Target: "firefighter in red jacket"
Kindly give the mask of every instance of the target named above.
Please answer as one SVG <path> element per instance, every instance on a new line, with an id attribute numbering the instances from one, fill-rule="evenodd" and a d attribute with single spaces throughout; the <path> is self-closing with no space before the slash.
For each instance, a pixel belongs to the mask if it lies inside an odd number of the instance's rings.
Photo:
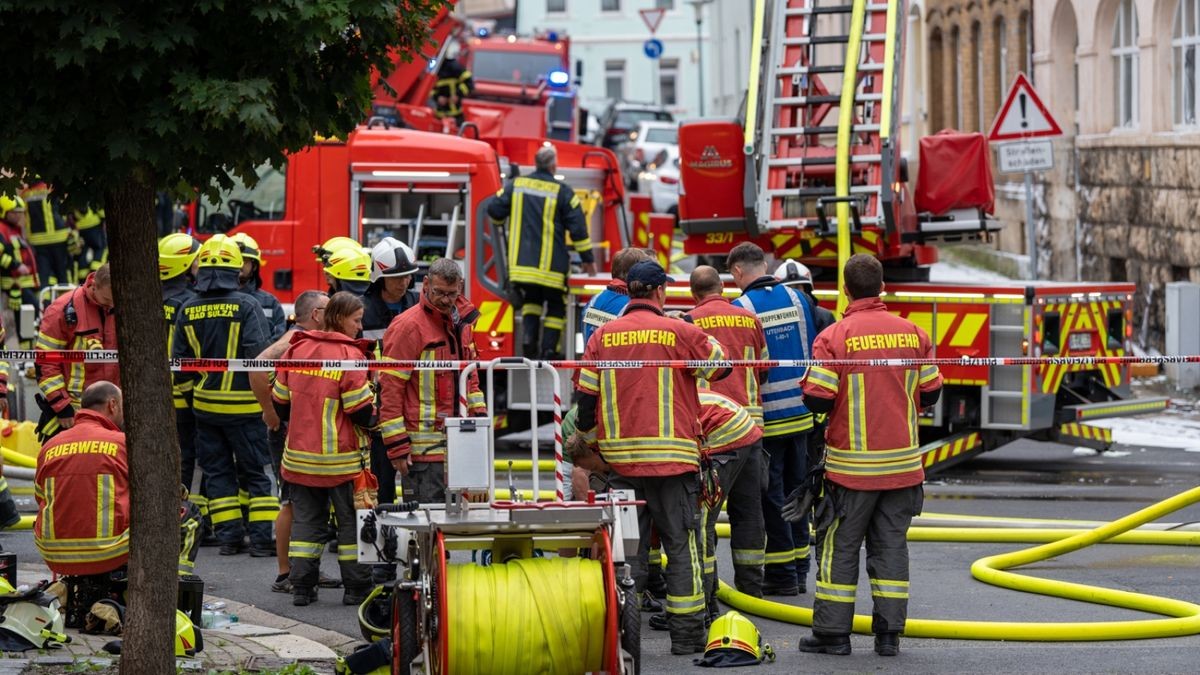
<path id="1" fill-rule="evenodd" d="M 35 350 L 117 350 L 115 319 L 110 271 L 106 263 L 90 275 L 85 282 L 74 290 L 58 297 L 45 311 L 40 322 Z M 89 384 L 103 380 L 119 384 L 117 363 L 46 363 L 37 365 L 37 377 L 41 395 L 38 402 L 42 412 L 38 428 L 39 441 L 44 442 L 64 428 L 70 428 L 83 391 Z"/>
<path id="2" fill-rule="evenodd" d="M 702 582 L 699 495 L 700 436 L 698 380 L 717 380 L 729 371 L 705 364 L 693 369 L 652 368 L 604 370 L 592 367 L 581 368 L 577 387 L 581 395 L 577 425 L 585 440 L 597 446 L 601 457 L 613 470 L 612 488 L 631 490 L 647 504 L 639 512 L 640 547 L 632 568 L 639 593 L 646 590 L 651 521 L 657 529 L 668 557 L 666 609 L 673 654 L 691 654 L 704 650 L 703 615 L 705 596 Z M 632 267 L 627 276 L 630 302 L 622 316 L 596 329 L 584 353 L 584 360 L 673 360 L 720 361 L 726 357 L 718 342 L 693 325 L 664 316 L 662 308 L 666 298 L 665 284 L 671 280 L 657 262 L 643 260 Z"/>
<path id="3" fill-rule="evenodd" d="M 381 408 L 378 428 L 389 459 L 400 475 L 405 497 L 425 503 L 439 502 L 445 499 L 445 467 L 446 437 L 443 419 L 458 415 L 458 371 L 451 369 L 436 370 L 399 368 L 382 372 L 379 377 Z M 462 295 L 463 278 L 461 270 L 453 260 L 443 258 L 432 262 L 425 280 L 419 305 L 408 309 L 392 321 L 383 337 L 382 356 L 383 360 L 468 360 L 477 358 L 472 326 L 479 313 Z M 487 415 L 486 406 L 476 374 L 469 377 L 467 396 L 469 413 L 474 416 Z"/>
<path id="4" fill-rule="evenodd" d="M 321 557 L 331 506 L 338 530 L 338 557 L 344 587 L 343 604 L 356 606 L 365 600 L 371 584 L 369 569 L 357 562 L 357 543 L 354 498 L 355 479 L 366 465 L 366 453 L 370 441 L 367 431 L 374 423 L 374 394 L 365 370 L 278 370 L 272 392 L 273 403 L 281 421 L 294 417 L 315 423 L 289 424 L 281 468 L 282 477 L 289 486 L 293 515 L 289 553 L 294 606 L 306 606 L 316 599 Z M 282 358 L 309 360 L 363 360 L 370 357 L 371 341 L 353 339 L 361 330 L 363 301 L 346 291 L 333 295 L 326 308 L 323 330 L 296 332 Z"/>
<path id="5" fill-rule="evenodd" d="M 858 365 L 810 368 L 803 383 L 804 400 L 811 411 L 828 414 L 825 494 L 816 509 L 819 570 L 817 574 L 812 635 L 799 640 L 800 651 L 846 655 L 852 651 L 849 639 L 854 611 L 855 591 L 859 574 L 859 552 L 865 538 L 867 553 L 866 565 L 872 591 L 875 652 L 890 657 L 899 653 L 899 633 L 904 630 L 909 592 L 909 563 L 906 534 L 912 518 L 922 510 L 924 475 L 918 435 L 919 410 L 937 403 L 943 382 L 937 366 L 900 368 Z M 874 256 L 861 254 L 851 257 L 844 268 L 845 292 L 851 301 L 842 320 L 824 331 L 814 342 L 814 359 L 916 359 L 932 357 L 931 339 L 910 321 L 890 314 L 879 296 L 883 289 L 882 266 Z M 801 509 L 793 508 L 794 516 L 802 517 Z"/>
<path id="6" fill-rule="evenodd" d="M 109 573 L 126 564 L 129 553 L 129 484 L 121 391 L 110 382 L 95 382 L 85 391 L 73 426 L 45 444 L 39 456 L 35 480 L 35 496 L 39 509 L 34 526 L 35 544 L 49 568 L 56 574 L 73 577 L 66 610 L 68 627 L 78 627 L 91 604 L 107 594 Z"/>

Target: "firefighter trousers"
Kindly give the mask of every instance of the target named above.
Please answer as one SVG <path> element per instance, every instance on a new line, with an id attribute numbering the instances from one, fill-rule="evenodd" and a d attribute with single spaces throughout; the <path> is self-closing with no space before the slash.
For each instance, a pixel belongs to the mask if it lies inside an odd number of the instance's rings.
<path id="1" fill-rule="evenodd" d="M 638 553 L 631 564 L 637 590 L 645 593 L 648 576 L 648 559 L 652 525 L 657 530 L 667 557 L 665 574 L 667 589 L 666 601 L 667 623 L 673 645 L 691 646 L 704 644 L 703 611 L 705 607 L 705 597 L 702 579 L 700 487 L 697 472 L 671 476 L 655 477 L 613 476 L 611 482 L 613 489 L 632 490 L 636 499 L 646 501 L 645 506 L 638 509 L 640 543 Z"/>
<path id="2" fill-rule="evenodd" d="M 387 456 L 386 449 L 383 444 L 382 438 L 379 433 L 371 433 L 370 464 L 371 471 L 376 477 L 379 483 L 378 494 L 379 503 L 386 504 L 394 503 L 396 499 L 396 477 L 397 473 Z"/>
<path id="3" fill-rule="evenodd" d="M 807 433 L 780 436 L 763 437 L 763 446 L 769 456 L 766 489 L 762 497 L 762 504 L 766 541 L 764 585 L 771 589 L 796 585 L 805 586 L 810 563 L 810 541 L 809 518 L 796 523 L 788 523 L 781 514 L 787 495 L 801 485 L 807 473 Z"/>
<path id="4" fill-rule="evenodd" d="M 921 512 L 924 488 L 920 485 L 892 490 L 872 491 L 854 490 L 826 482 L 826 495 L 817 507 L 817 557 L 816 590 L 813 611 L 813 632 L 830 635 L 848 635 L 851 631 L 859 569 L 860 548 L 866 544 L 866 566 L 873 600 L 872 629 L 873 633 L 902 632 L 905 626 L 909 589 L 909 559 L 906 536 L 913 517 Z"/>
<path id="5" fill-rule="evenodd" d="M 445 467 L 444 458 L 438 458 L 443 461 L 424 462 L 414 461 L 409 468 L 408 476 L 402 477 L 401 485 L 403 493 L 403 500 L 408 501 L 416 500 L 421 503 L 441 503 L 445 501 Z"/>
<path id="6" fill-rule="evenodd" d="M 294 589 L 308 591 L 317 587 L 319 579 L 319 564 L 328 531 L 331 508 L 337 523 L 338 560 L 344 588 L 348 594 L 365 593 L 371 584 L 370 568 L 357 562 L 356 512 L 354 506 L 354 480 L 331 487 L 313 487 L 292 483 L 290 488 L 293 511 L 293 522 L 288 554 L 291 567 L 289 579 Z"/>
<path id="7" fill-rule="evenodd" d="M 272 492 L 272 486 L 264 468 L 269 462 L 267 446 L 267 429 L 259 419 L 202 414 L 196 414 L 196 444 L 198 460 L 205 477 L 209 511 L 216 537 L 221 544 L 241 544 L 247 530 L 252 545 L 258 547 L 273 547 L 272 527 L 279 510 L 279 500 Z M 243 481 L 249 496 L 248 528 L 243 522 L 239 493 L 239 478 Z"/>
<path id="8" fill-rule="evenodd" d="M 757 442 L 711 458 L 723 495 L 720 502 L 712 509 L 704 508 L 704 573 L 705 589 L 709 606 L 714 606 L 718 582 L 716 554 L 717 539 L 716 532 L 717 521 L 723 505 L 727 508 L 730 527 L 730 542 L 734 573 L 734 585 L 738 591 L 757 597 L 762 595 L 765 535 L 763 525 L 761 467 L 763 456 L 762 443 Z"/>
<path id="9" fill-rule="evenodd" d="M 191 408 L 176 408 L 175 413 L 177 432 L 181 455 L 181 484 L 191 491 L 194 483 L 194 474 L 197 462 L 196 447 L 196 425 L 195 416 Z"/>
<path id="10" fill-rule="evenodd" d="M 521 293 L 522 301 L 521 310 L 524 357 L 537 358 L 559 354 L 561 337 L 564 329 L 566 312 L 565 289 L 554 288 L 533 284 L 514 284 Z M 539 326 L 541 336 L 539 345 Z"/>
<path id="11" fill-rule="evenodd" d="M 41 288 L 46 288 L 52 285 L 61 285 L 73 283 L 71 274 L 72 262 L 66 241 L 60 243 L 37 245 L 33 245 L 35 260 Z"/>

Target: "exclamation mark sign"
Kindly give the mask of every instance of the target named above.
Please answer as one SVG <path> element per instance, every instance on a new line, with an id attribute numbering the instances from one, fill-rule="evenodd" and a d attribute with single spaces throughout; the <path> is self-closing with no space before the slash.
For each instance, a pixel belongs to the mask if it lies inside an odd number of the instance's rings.
<path id="1" fill-rule="evenodd" d="M 1020 93 L 1018 100 L 1020 108 L 1021 118 L 1021 128 L 1028 128 L 1029 124 L 1026 111 L 1027 105 L 1027 97 L 1025 93 Z"/>

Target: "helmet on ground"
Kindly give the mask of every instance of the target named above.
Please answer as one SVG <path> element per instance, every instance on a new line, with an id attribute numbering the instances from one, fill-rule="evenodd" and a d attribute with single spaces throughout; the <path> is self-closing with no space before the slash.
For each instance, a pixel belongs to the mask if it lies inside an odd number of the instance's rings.
<path id="1" fill-rule="evenodd" d="M 194 656 L 198 649 L 197 631 L 192 621 L 185 612 L 177 609 L 176 614 L 175 647 L 175 654 L 177 657 Z"/>
<path id="2" fill-rule="evenodd" d="M 392 614 L 393 590 L 382 585 L 376 585 L 358 607 L 358 617 L 361 633 L 366 641 L 375 642 L 389 637 L 391 632 Z"/>
<path id="3" fill-rule="evenodd" d="M 0 651 L 23 651 L 29 649 L 41 649 L 59 645 L 70 640 L 64 633 L 64 620 L 58 597 L 47 593 L 41 587 L 25 592 L 16 591 L 4 578 L 0 579 Z"/>
<path id="4" fill-rule="evenodd" d="M 159 240 L 158 246 L 159 258 L 159 273 L 161 281 L 174 278 L 188 271 L 199 254 L 201 243 L 191 236 L 185 233 L 173 233 Z"/>
<path id="5" fill-rule="evenodd" d="M 366 291 L 371 279 L 371 259 L 369 254 L 356 244 L 353 248 L 349 247 L 343 248 L 326 257 L 325 271 L 329 276 L 338 281 L 339 290 L 345 290 L 361 296 Z"/>
<path id="6" fill-rule="evenodd" d="M 200 268 L 221 268 L 234 269 L 240 271 L 243 264 L 243 258 L 239 245 L 224 235 L 217 234 L 202 244 L 199 250 Z"/>
<path id="7" fill-rule="evenodd" d="M 812 274 L 808 267 L 798 261 L 792 260 L 786 260 L 774 271 L 774 276 L 777 280 L 785 285 L 806 285 L 811 288 L 813 284 Z"/>
<path id="8" fill-rule="evenodd" d="M 26 206 L 24 200 L 18 196 L 0 195 L 0 218 L 5 217 L 10 211 L 17 210 L 25 210 Z"/>
<path id="9" fill-rule="evenodd" d="M 370 281 L 374 282 L 381 278 L 388 277 L 400 277 L 414 274 L 417 270 L 415 254 L 409 246 L 391 237 L 386 237 L 371 250 L 372 263 Z"/>
<path id="10" fill-rule="evenodd" d="M 348 248 L 361 248 L 359 243 L 353 239 L 341 236 L 331 238 L 319 246 L 314 246 L 312 250 L 317 257 L 316 260 L 326 266 L 328 266 L 328 258 L 338 251 Z"/>
<path id="11" fill-rule="evenodd" d="M 736 611 L 730 611 L 713 621 L 709 629 L 708 638 L 703 658 L 695 661 L 696 665 L 715 667 L 732 667 L 760 664 L 764 659 L 774 661 L 774 653 L 770 646 L 762 644 L 759 632 L 751 621 Z"/>
<path id="12" fill-rule="evenodd" d="M 238 245 L 244 260 L 253 260 L 259 263 L 260 267 L 263 263 L 260 248 L 256 240 L 246 233 L 238 233 L 229 238 Z"/>

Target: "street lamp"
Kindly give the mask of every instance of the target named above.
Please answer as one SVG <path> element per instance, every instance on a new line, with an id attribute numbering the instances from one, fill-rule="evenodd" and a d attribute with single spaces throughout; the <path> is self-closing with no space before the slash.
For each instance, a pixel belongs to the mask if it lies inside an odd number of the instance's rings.
<path id="1" fill-rule="evenodd" d="M 703 12 L 703 7 L 715 1 L 713 0 L 687 0 L 687 4 L 691 5 L 695 12 L 696 38 L 697 53 L 699 105 L 699 114 L 702 118 L 705 113 L 704 77 L 703 64 L 702 34 Z"/>

